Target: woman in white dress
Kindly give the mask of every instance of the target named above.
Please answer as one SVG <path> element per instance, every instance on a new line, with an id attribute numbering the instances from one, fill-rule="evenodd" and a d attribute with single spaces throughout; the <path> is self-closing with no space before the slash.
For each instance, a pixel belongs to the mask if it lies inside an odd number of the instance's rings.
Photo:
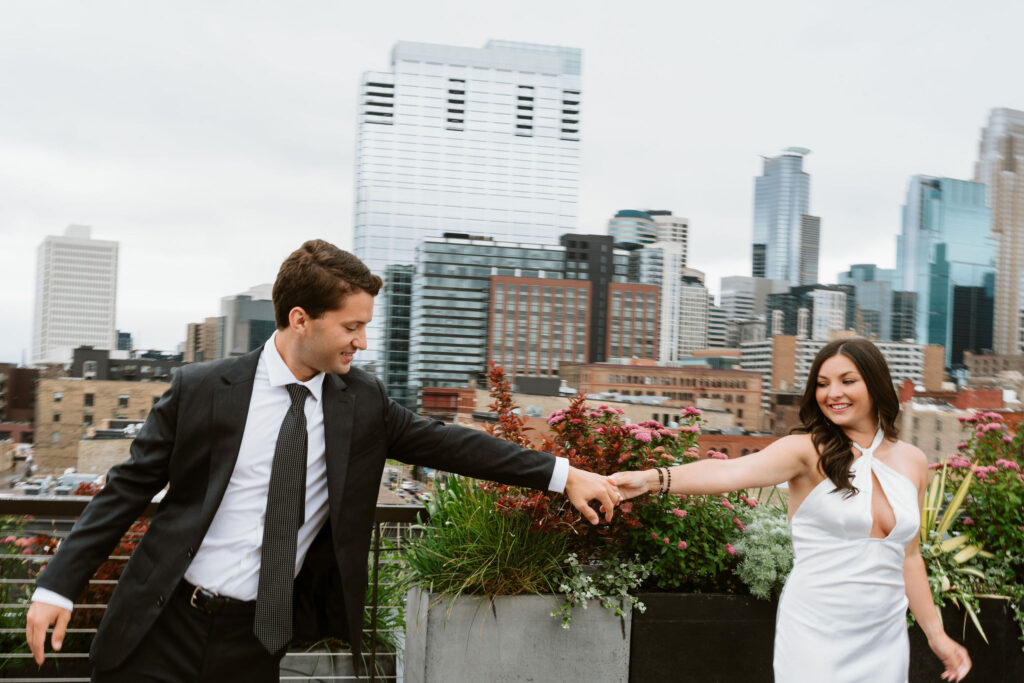
<path id="1" fill-rule="evenodd" d="M 908 606 L 944 665 L 943 680 L 960 681 L 972 667 L 967 651 L 944 632 L 931 596 L 924 562 L 919 551 L 918 530 L 928 473 L 926 457 L 920 449 L 896 439 L 899 404 L 885 359 L 874 344 L 862 338 L 831 342 L 820 351 L 810 369 L 800 411 L 802 427 L 753 455 L 729 460 L 703 460 L 677 467 L 618 473 L 611 476 L 625 499 L 650 491 L 683 494 L 711 494 L 788 483 L 790 523 L 795 559 L 778 606 L 774 659 L 776 683 L 904 683 L 908 677 L 909 645 L 905 617 Z"/>

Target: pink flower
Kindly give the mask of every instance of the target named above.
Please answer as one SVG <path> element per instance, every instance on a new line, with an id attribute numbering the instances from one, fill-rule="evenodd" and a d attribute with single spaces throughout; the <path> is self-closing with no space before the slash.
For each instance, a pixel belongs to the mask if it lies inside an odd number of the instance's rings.
<path id="1" fill-rule="evenodd" d="M 657 540 L 658 538 L 658 536 L 656 532 L 651 532 L 651 538 Z"/>
<path id="2" fill-rule="evenodd" d="M 663 540 L 663 541 L 665 545 L 669 545 L 670 543 L 670 539 L 667 537 L 666 536 Z"/>
<path id="3" fill-rule="evenodd" d="M 967 442 L 961 442 L 957 445 L 957 449 L 960 450 L 966 449 L 968 446 Z"/>
<path id="4" fill-rule="evenodd" d="M 1000 468 L 1007 469 L 1011 469 L 1019 471 L 1020 467 L 1016 462 L 1004 459 L 996 459 L 995 465 Z"/>
<path id="5" fill-rule="evenodd" d="M 733 556 L 737 555 L 737 551 L 735 549 L 731 544 L 727 543 L 726 545 L 725 543 L 725 549 L 728 554 Z"/>
<path id="6" fill-rule="evenodd" d="M 1006 443 L 1011 443 L 1013 439 L 1012 437 L 1008 435 L 1003 435 L 1002 440 Z"/>
<path id="7" fill-rule="evenodd" d="M 633 504 L 630 502 L 623 502 L 619 506 L 623 514 L 627 514 L 631 513 Z"/>
<path id="8" fill-rule="evenodd" d="M 723 498 L 722 497 L 721 501 L 721 505 L 731 511 L 733 511 L 734 507 L 727 499 Z"/>
<path id="9" fill-rule="evenodd" d="M 983 436 L 983 431 L 982 431 L 979 429 L 975 434 L 976 437 L 978 438 L 982 438 Z"/>
<path id="10" fill-rule="evenodd" d="M 687 543 L 684 541 L 679 541 L 676 546 L 678 550 L 685 550 L 687 547 Z M 1022 527 L 1022 530 L 1024 530 L 1024 527 Z"/>
<path id="11" fill-rule="evenodd" d="M 581 424 L 582 422 L 583 421 L 577 418 L 573 418 L 569 421 L 573 424 Z"/>
<path id="12" fill-rule="evenodd" d="M 734 524 L 741 530 L 739 531 L 745 531 L 746 527 L 745 526 L 738 517 L 734 517 L 733 520 Z"/>
<path id="13" fill-rule="evenodd" d="M 0 542 L 6 543 L 10 543 L 16 540 L 16 537 L 12 536 L 8 536 L 4 538 Z"/>
<path id="14" fill-rule="evenodd" d="M 970 517 L 965 517 L 963 521 L 964 525 L 969 526 L 974 526 L 975 524 L 974 520 Z"/>
<path id="15" fill-rule="evenodd" d="M 679 518 L 683 518 L 688 514 L 685 510 L 674 508 L 671 510 L 671 514 L 672 514 Z"/>

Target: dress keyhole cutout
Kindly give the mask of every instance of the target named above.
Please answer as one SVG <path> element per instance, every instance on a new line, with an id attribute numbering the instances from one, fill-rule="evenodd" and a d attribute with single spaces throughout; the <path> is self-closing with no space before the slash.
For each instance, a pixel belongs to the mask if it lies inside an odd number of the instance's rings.
<path id="1" fill-rule="evenodd" d="M 871 505 L 872 525 L 870 537 L 884 539 L 890 535 L 896 523 L 894 511 L 875 473 L 872 470 L 872 492 Z"/>

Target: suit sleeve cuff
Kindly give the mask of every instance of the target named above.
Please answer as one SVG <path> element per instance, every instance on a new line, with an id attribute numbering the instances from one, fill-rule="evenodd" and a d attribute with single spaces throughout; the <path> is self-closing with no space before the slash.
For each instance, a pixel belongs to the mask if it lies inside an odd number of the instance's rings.
<path id="1" fill-rule="evenodd" d="M 31 599 L 34 602 L 40 602 L 53 605 L 71 611 L 73 610 L 73 601 L 59 594 L 45 588 L 37 587 L 34 592 Z"/>
<path id="2" fill-rule="evenodd" d="M 569 471 L 569 462 L 567 458 L 561 457 L 555 457 L 555 463 L 551 478 L 548 487 L 549 491 L 560 493 L 564 492 L 565 487 Z"/>

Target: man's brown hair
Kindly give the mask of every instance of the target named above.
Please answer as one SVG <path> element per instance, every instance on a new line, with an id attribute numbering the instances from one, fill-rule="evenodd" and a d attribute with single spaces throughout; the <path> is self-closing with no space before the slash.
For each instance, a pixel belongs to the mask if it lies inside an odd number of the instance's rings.
<path id="1" fill-rule="evenodd" d="M 382 286 L 382 279 L 371 272 L 359 258 L 323 240 L 308 240 L 298 249 L 288 256 L 282 264 L 273 287 L 272 297 L 277 329 L 287 328 L 289 313 L 294 307 L 302 307 L 311 318 L 318 318 L 328 311 L 340 308 L 348 295 L 361 290 L 375 297 Z"/>

